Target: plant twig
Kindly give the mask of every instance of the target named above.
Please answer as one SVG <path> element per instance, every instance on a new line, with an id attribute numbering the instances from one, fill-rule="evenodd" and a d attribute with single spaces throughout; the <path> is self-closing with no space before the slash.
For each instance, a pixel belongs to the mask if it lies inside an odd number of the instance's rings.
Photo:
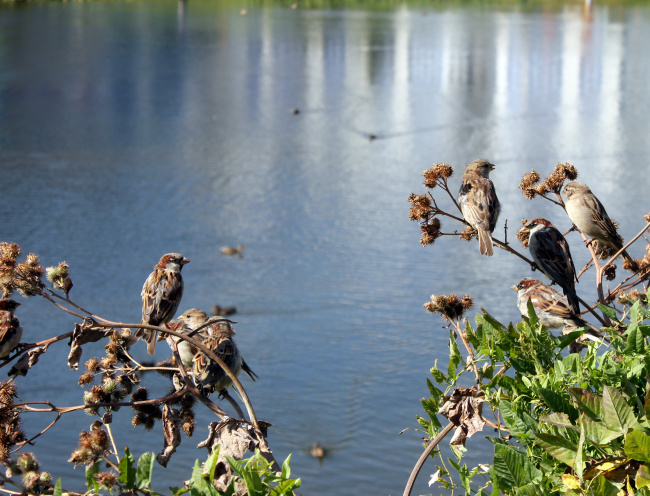
<path id="1" fill-rule="evenodd" d="M 403 496 L 410 496 L 414 483 L 425 461 L 431 453 L 442 440 L 454 427 L 454 423 L 450 422 L 436 437 L 427 447 L 417 461 L 409 477 L 404 491 Z"/>

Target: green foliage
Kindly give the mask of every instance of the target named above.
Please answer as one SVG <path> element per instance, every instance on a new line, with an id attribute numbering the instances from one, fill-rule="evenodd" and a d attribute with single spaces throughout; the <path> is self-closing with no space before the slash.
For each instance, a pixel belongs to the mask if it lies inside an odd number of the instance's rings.
<path id="1" fill-rule="evenodd" d="M 448 421 L 435 418 L 437 413 L 459 381 L 467 382 L 466 373 L 478 378 L 480 390 L 484 396 L 484 417 L 498 426 L 498 437 L 487 437 L 495 447 L 490 466 L 470 468 L 460 463 L 464 450 L 454 450 L 459 456 L 459 462 L 451 460 L 439 467 L 439 483 L 448 488 L 455 487 L 466 494 L 493 495 L 590 495 L 597 496 L 650 495 L 650 394 L 650 358 L 646 356 L 650 332 L 649 311 L 637 301 L 621 315 L 608 310 L 616 327 L 602 329 L 608 338 L 599 342 L 589 341 L 580 353 L 569 353 L 566 347 L 585 331 L 577 331 L 566 337 L 554 337 L 538 321 L 531 307 L 530 318 L 507 326 L 498 322 L 485 311 L 476 317 L 476 326 L 467 325 L 461 337 L 471 351 L 476 371 L 467 366 L 452 335 L 446 376 L 436 363 L 431 370 L 431 380 L 426 381 L 432 396 L 421 401 L 429 419 L 418 419 L 432 439 Z M 444 393 L 433 384 L 447 384 Z M 452 479 L 450 468 L 457 473 Z"/>

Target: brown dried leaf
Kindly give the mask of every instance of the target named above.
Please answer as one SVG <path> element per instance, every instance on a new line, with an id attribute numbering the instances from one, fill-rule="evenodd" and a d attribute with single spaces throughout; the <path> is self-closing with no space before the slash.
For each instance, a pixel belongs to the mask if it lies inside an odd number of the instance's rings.
<path id="1" fill-rule="evenodd" d="M 18 375 L 25 376 L 31 367 L 33 367 L 38 361 L 40 356 L 47 351 L 48 345 L 34 348 L 23 354 L 19 360 L 14 364 L 8 373 L 8 375 Z"/>
<path id="2" fill-rule="evenodd" d="M 484 399 L 481 392 L 475 387 L 469 388 L 456 388 L 450 396 L 445 396 L 443 405 L 440 409 L 438 413 L 446 417 L 457 427 L 450 444 L 455 445 L 465 445 L 466 439 L 470 437 L 477 432 L 482 431 L 485 422 L 482 416 L 482 406 Z"/>

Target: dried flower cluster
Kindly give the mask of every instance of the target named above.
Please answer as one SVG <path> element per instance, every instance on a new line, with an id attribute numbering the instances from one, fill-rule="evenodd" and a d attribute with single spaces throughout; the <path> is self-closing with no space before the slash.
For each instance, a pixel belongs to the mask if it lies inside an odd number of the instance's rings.
<path id="1" fill-rule="evenodd" d="M 433 244 L 438 237 L 442 236 L 442 233 L 440 231 L 441 226 L 441 222 L 436 216 L 427 223 L 421 225 L 422 236 L 420 241 L 423 246 L 429 245 Z"/>
<path id="2" fill-rule="evenodd" d="M 39 264 L 38 255 L 31 253 L 25 257 L 25 261 L 17 264 L 14 271 L 14 277 L 13 284 L 16 290 L 22 295 L 27 297 L 36 295 L 41 293 L 44 285 L 41 280 L 44 273 L 44 268 Z"/>
<path id="3" fill-rule="evenodd" d="M 424 308 L 429 312 L 434 314 L 439 313 L 445 320 L 452 321 L 457 320 L 463 316 L 464 312 L 468 311 L 473 305 L 473 300 L 471 296 L 465 294 L 460 300 L 456 294 L 452 294 L 450 295 L 442 295 L 438 296 L 434 295 L 431 296 L 431 301 L 424 304 Z"/>
<path id="4" fill-rule="evenodd" d="M 459 238 L 469 242 L 473 237 L 477 237 L 477 233 L 476 229 L 472 228 L 471 226 L 467 226 L 466 229 L 459 234 Z"/>
<path id="5" fill-rule="evenodd" d="M 110 491 L 118 482 L 118 474 L 114 472 L 101 472 L 94 475 L 94 477 L 98 484 L 104 487 Z"/>
<path id="6" fill-rule="evenodd" d="M 21 476 L 23 483 L 30 494 L 41 494 L 47 489 L 51 490 L 52 484 L 52 477 L 50 473 L 46 472 L 40 472 L 38 462 L 33 453 L 22 453 L 15 461 L 8 463 L 8 476 L 12 477 L 17 475 Z"/>
<path id="7" fill-rule="evenodd" d="M 79 446 L 72 454 L 68 462 L 76 464 L 82 464 L 87 466 L 91 466 L 100 459 L 104 457 L 108 454 L 109 446 L 109 437 L 107 431 L 100 427 L 94 427 L 90 432 L 82 431 L 79 438 Z"/>
<path id="8" fill-rule="evenodd" d="M 617 298 L 619 303 L 631 305 L 638 301 L 643 305 L 646 306 L 648 302 L 647 294 L 644 292 L 636 289 L 632 289 L 627 293 L 620 293 Z"/>
<path id="9" fill-rule="evenodd" d="M 69 266 L 65 261 L 59 263 L 58 267 L 48 267 L 46 270 L 46 276 L 49 281 L 53 283 L 54 289 L 62 290 L 67 296 L 73 285 L 69 275 Z"/>
<path id="10" fill-rule="evenodd" d="M 132 406 L 133 410 L 136 412 L 132 420 L 132 426 L 144 425 L 145 429 L 149 430 L 152 429 L 156 421 L 162 418 L 162 412 L 159 404 L 146 404 L 144 405 L 136 405 Z M 131 400 L 135 402 L 148 401 L 148 393 L 147 389 L 143 387 L 139 387 L 136 391 L 131 394 Z"/>
<path id="11" fill-rule="evenodd" d="M 433 163 L 432 167 L 422 172 L 423 177 L 424 175 L 424 186 L 428 188 L 435 188 L 438 184 L 438 182 L 441 178 L 444 182 L 453 175 L 453 168 L 449 164 L 444 163 L 434 164 Z"/>
<path id="12" fill-rule="evenodd" d="M 426 195 L 419 195 L 414 193 L 409 196 L 408 201 L 412 205 L 409 211 L 409 220 L 414 221 L 427 221 L 432 212 L 431 211 L 431 202 L 430 198 Z"/>
<path id="13" fill-rule="evenodd" d="M 529 236 L 530 234 L 528 230 L 519 229 L 518 231 L 517 229 L 516 235 L 517 239 L 519 239 L 522 244 L 523 248 L 527 248 L 529 243 Z M 523 227 L 525 225 L 530 221 L 528 219 L 522 219 L 521 223 Z"/>
<path id="14" fill-rule="evenodd" d="M 523 195 L 528 199 L 532 199 L 539 195 L 544 195 L 548 193 L 553 193 L 560 194 L 561 189 L 565 181 L 574 181 L 578 176 L 578 172 L 575 167 L 568 163 L 558 163 L 553 172 L 540 183 L 541 178 L 538 172 L 534 170 L 524 175 L 518 187 L 522 190 Z"/>
<path id="15" fill-rule="evenodd" d="M 19 416 L 14 407 L 14 400 L 16 396 L 16 386 L 10 381 L 0 382 L 0 462 L 7 463 L 11 449 L 17 444 L 22 442 L 26 439 L 24 433 L 21 428 L 21 421 Z"/>
<path id="16" fill-rule="evenodd" d="M 15 243 L 0 242 L 0 289 L 2 292 L 2 298 L 8 297 L 13 291 L 13 281 L 17 258 L 20 254 L 21 251 L 20 246 Z"/>

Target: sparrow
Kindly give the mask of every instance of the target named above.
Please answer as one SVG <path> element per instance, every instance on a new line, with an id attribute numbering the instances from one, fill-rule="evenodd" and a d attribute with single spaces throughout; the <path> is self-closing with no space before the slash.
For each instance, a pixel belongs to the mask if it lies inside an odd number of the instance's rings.
<path id="1" fill-rule="evenodd" d="M 145 324 L 157 326 L 165 326 L 174 316 L 180 303 L 183 292 L 183 280 L 181 274 L 182 266 L 190 262 L 190 260 L 177 253 L 171 253 L 163 256 L 145 282 L 142 291 L 142 317 L 141 324 Z M 157 331 L 144 329 L 142 333 L 144 339 L 148 344 L 147 349 L 149 354 L 153 354 L 155 350 L 155 345 L 157 338 Z"/>
<path id="2" fill-rule="evenodd" d="M 458 196 L 458 202 L 465 220 L 469 223 L 471 227 L 477 230 L 479 242 L 479 250 L 482 255 L 493 256 L 493 244 L 491 235 L 495 228 L 500 211 L 500 204 L 493 184 L 489 177 L 489 172 L 494 169 L 494 165 L 484 160 L 476 160 L 466 166 Z"/>
<path id="3" fill-rule="evenodd" d="M 529 250 L 538 268 L 550 279 L 561 287 L 568 300 L 569 305 L 575 314 L 579 315 L 579 302 L 575 288 L 575 269 L 567 241 L 559 231 L 546 219 L 538 218 L 525 222 L 518 232 L 528 233 L 529 239 Z"/>
<path id="4" fill-rule="evenodd" d="M 190 309 L 182 314 L 180 318 L 194 333 L 198 330 L 197 337 L 202 338 L 203 344 L 221 358 L 231 371 L 238 377 L 242 370 L 254 381 L 258 377 L 251 369 L 242 357 L 237 345 L 233 338 L 235 331 L 229 322 L 217 319 L 212 319 L 203 311 L 199 309 Z M 193 358 L 192 375 L 195 385 L 205 392 L 209 394 L 215 391 L 224 391 L 232 385 L 232 381 L 219 365 L 199 350 Z M 207 337 L 200 332 L 207 331 Z"/>
<path id="5" fill-rule="evenodd" d="M 11 299 L 0 299 L 0 359 L 4 358 L 10 354 L 17 346 L 22 336 L 23 329 L 17 317 L 14 314 L 14 310 L 21 304 Z"/>
<path id="6" fill-rule="evenodd" d="M 587 185 L 577 182 L 571 182 L 566 185 L 563 191 L 566 197 L 565 207 L 568 215 L 577 228 L 589 236 L 612 248 L 617 252 L 623 247 L 623 240 L 617 232 L 615 225 L 608 215 L 604 207 Z M 632 265 L 634 271 L 638 271 L 638 266 L 629 254 L 624 250 L 621 255 Z"/>
<path id="7" fill-rule="evenodd" d="M 528 316 L 528 302 L 530 299 L 540 323 L 550 329 L 553 329 L 567 326 L 572 330 L 586 326 L 590 328 L 590 334 L 602 338 L 602 334 L 599 329 L 588 322 L 575 313 L 569 304 L 567 298 L 548 285 L 544 284 L 540 281 L 531 277 L 526 277 L 511 288 L 518 292 L 517 297 L 517 305 L 522 315 Z"/>

